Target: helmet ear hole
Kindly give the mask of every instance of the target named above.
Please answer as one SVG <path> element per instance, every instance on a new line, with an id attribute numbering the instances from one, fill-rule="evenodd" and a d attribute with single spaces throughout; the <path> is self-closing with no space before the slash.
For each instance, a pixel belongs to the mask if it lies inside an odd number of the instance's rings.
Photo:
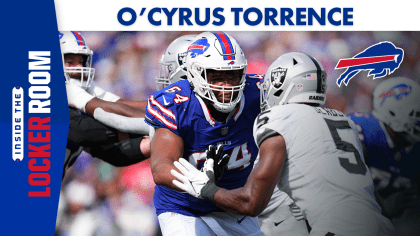
<path id="1" fill-rule="evenodd" d="M 392 116 L 393 116 L 394 118 L 395 114 L 393 111 L 389 111 Z"/>

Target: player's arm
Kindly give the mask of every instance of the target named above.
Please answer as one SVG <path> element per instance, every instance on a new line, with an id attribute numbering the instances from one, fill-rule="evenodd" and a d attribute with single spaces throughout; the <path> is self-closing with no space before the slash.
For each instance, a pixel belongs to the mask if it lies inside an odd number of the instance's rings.
<path id="1" fill-rule="evenodd" d="M 284 162 L 287 154 L 284 138 L 276 132 L 268 129 L 260 135 L 263 141 L 260 146 L 260 159 L 250 174 L 244 187 L 232 190 L 223 189 L 215 185 L 216 173 L 206 170 L 214 170 L 213 165 L 209 158 L 205 163 L 203 168 L 204 172 L 199 171 L 188 162 L 180 160 L 181 161 L 173 163 L 182 174 L 178 173 L 175 168 L 170 173 L 178 178 L 173 182 L 182 189 L 194 196 L 209 199 L 224 210 L 243 215 L 256 216 L 260 214 L 266 207 L 273 193 L 276 184 L 279 180 L 284 166 Z"/>
<path id="2" fill-rule="evenodd" d="M 145 109 L 147 105 L 147 101 L 129 101 L 120 99 L 116 101 L 118 102 L 116 103 L 122 103 L 127 105 L 133 107 L 141 109 Z"/>
<path id="3" fill-rule="evenodd" d="M 160 128 L 156 130 L 156 131 L 151 142 L 151 156 L 150 161 L 152 174 L 154 179 L 154 181 L 157 185 L 161 185 L 178 191 L 183 191 L 175 186 L 172 182 L 175 178 L 170 173 L 171 169 L 175 169 L 173 162 L 179 160 L 182 156 L 184 143 L 181 137 L 177 135 L 169 130 L 165 128 Z"/>
<path id="4" fill-rule="evenodd" d="M 112 98 L 110 101 L 103 100 L 93 96 L 94 95 L 90 94 L 82 88 L 70 83 L 66 83 L 66 87 L 68 102 L 69 106 L 73 107 L 86 113 L 93 116 L 96 108 L 100 107 L 105 111 L 117 114 L 128 117 L 144 117 L 145 115 L 144 109 L 135 108 L 122 103 L 118 103 L 112 102 Z"/>
<path id="5" fill-rule="evenodd" d="M 100 146 L 94 146 L 90 148 L 90 152 L 93 157 L 96 157 L 108 163 L 117 167 L 122 167 L 127 166 L 138 163 L 149 158 L 150 156 L 150 140 L 148 136 L 143 136 L 145 137 L 132 138 L 118 142 Z"/>
<path id="6" fill-rule="evenodd" d="M 115 102 L 125 104 L 132 107 L 143 109 L 145 109 L 146 105 L 147 105 L 147 101 L 129 101 L 123 100 L 117 95 L 112 93 L 112 92 L 104 90 L 104 89 L 98 86 L 97 86 L 95 82 L 92 82 L 91 86 L 85 90 L 89 93 L 102 100 L 110 102 Z M 122 114 L 114 112 L 114 113 L 122 115 L 124 114 Z M 129 117 L 133 117 L 135 116 L 131 116 Z"/>
<path id="7" fill-rule="evenodd" d="M 143 137 L 138 136 L 125 140 L 121 140 L 119 132 L 102 124 L 91 117 L 77 113 L 74 109 L 70 109 L 70 120 L 68 138 L 68 142 L 72 143 L 79 146 L 85 146 L 90 147 L 89 151 L 93 156 L 103 160 L 115 166 L 126 166 L 132 164 L 137 163 L 150 157 L 150 141 L 147 136 Z"/>
<path id="8" fill-rule="evenodd" d="M 128 117 L 145 117 L 145 113 L 144 109 L 135 108 L 125 104 L 116 102 L 109 102 L 102 100 L 98 98 L 92 98 L 86 105 L 85 109 L 87 114 L 93 116 L 96 108 L 102 108 L 103 110 L 108 112 L 117 114 Z"/>
<path id="9" fill-rule="evenodd" d="M 108 126 L 116 129 L 122 132 L 127 133 L 139 134 L 144 135 L 148 135 L 150 131 L 150 126 L 145 123 L 145 118 L 139 117 L 128 117 L 105 111 L 99 107 L 95 109 L 95 110 L 93 115 L 95 119 Z"/>
<path id="10" fill-rule="evenodd" d="M 260 146 L 260 159 L 252 171 L 244 187 L 232 190 L 221 189 L 216 192 L 213 199 L 216 204 L 223 209 L 231 212 L 244 215 L 257 216 L 265 209 L 273 193 L 275 187 L 280 178 L 284 166 L 284 162 L 287 154 L 284 138 L 280 135 L 276 135 L 268 138 L 263 141 Z"/>

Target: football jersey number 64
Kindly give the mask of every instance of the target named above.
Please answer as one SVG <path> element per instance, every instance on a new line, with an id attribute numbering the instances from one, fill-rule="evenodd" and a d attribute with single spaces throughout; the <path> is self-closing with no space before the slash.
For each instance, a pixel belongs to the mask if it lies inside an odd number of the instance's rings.
<path id="1" fill-rule="evenodd" d="M 230 154 L 228 153 L 230 157 L 229 161 L 227 165 L 227 171 L 231 170 L 238 169 L 240 170 L 245 168 L 250 165 L 251 157 L 251 153 L 248 149 L 248 145 L 247 142 L 243 144 L 238 146 L 232 149 Z M 201 167 L 202 165 L 206 160 L 206 154 L 204 149 L 203 151 L 195 152 L 191 154 L 188 158 L 188 161 L 197 168 Z"/>

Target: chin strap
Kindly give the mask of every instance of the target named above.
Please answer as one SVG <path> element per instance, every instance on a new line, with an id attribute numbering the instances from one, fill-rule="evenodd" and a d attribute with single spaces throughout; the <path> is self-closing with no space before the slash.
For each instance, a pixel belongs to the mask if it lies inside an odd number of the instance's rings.
<path id="1" fill-rule="evenodd" d="M 287 99 L 287 98 L 289 95 L 291 91 L 294 86 L 294 83 L 292 82 L 287 89 L 283 97 L 279 103 L 279 105 L 283 105 Z"/>

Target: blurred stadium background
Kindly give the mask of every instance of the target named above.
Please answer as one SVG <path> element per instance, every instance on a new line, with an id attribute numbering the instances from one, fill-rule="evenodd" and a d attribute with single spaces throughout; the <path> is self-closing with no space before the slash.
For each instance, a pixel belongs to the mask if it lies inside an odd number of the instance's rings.
<path id="1" fill-rule="evenodd" d="M 281 54 L 294 51 L 307 53 L 317 58 L 324 66 L 328 75 L 327 81 L 328 87 L 326 106 L 348 113 L 357 112 L 369 112 L 373 109 L 371 95 L 376 85 L 384 79 L 395 76 L 404 76 L 419 81 L 420 77 L 420 32 L 226 32 L 236 39 L 243 50 L 248 61 L 248 73 L 264 73 L 271 63 Z M 56 226 L 56 235 L 87 235 L 117 235 L 128 236 L 159 235 L 160 231 L 153 204 L 154 184 L 148 161 L 122 168 L 116 168 L 83 152 L 63 180 Z M 167 46 L 177 37 L 187 34 L 197 34 L 201 32 L 81 32 L 90 48 L 94 51 L 93 66 L 96 70 L 95 81 L 101 87 L 118 95 L 124 100 L 145 100 L 156 91 L 155 78 L 159 72 L 159 61 Z M 390 41 L 405 51 L 404 59 L 400 67 L 391 75 L 374 80 L 363 71 L 356 75 L 347 86 L 337 87 L 336 80 L 346 69 L 334 70 L 339 59 L 350 58 L 372 45 L 382 41 Z"/>

